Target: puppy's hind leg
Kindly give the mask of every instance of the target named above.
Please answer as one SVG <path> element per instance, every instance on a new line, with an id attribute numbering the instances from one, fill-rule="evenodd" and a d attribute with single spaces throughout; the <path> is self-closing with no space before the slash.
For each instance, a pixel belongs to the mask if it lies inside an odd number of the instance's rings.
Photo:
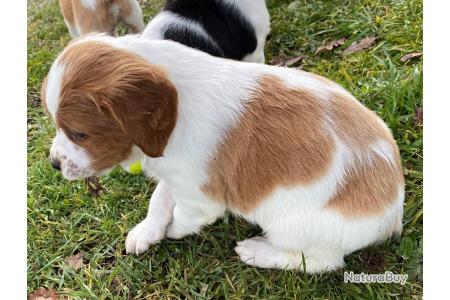
<path id="1" fill-rule="evenodd" d="M 80 34 L 78 28 L 74 25 L 70 23 L 65 20 L 65 23 L 72 38 L 76 38 L 80 36 Z"/>
<path id="2" fill-rule="evenodd" d="M 317 273 L 334 270 L 344 265 L 343 258 L 343 254 L 317 250 L 309 250 L 308 252 L 296 251 L 289 251 L 280 249 L 272 245 L 267 238 L 261 237 L 255 237 L 237 243 L 237 247 L 235 249 L 241 261 L 249 265 L 262 268 L 295 269 L 306 270 L 306 273 Z"/>

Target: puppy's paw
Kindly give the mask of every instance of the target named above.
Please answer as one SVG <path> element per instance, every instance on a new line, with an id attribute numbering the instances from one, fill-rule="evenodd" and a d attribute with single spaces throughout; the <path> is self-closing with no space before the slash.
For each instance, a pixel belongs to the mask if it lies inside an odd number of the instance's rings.
<path id="1" fill-rule="evenodd" d="M 235 248 L 236 253 L 238 254 L 241 261 L 249 265 L 262 268 L 281 268 L 285 267 L 288 263 L 281 254 L 279 250 L 273 247 L 265 238 L 261 237 L 255 237 L 253 238 L 244 240 L 244 241 L 237 242 L 237 246 Z"/>
<path id="2" fill-rule="evenodd" d="M 125 243 L 126 247 L 126 252 L 130 254 L 131 253 L 140 254 L 147 250 L 150 246 L 157 243 L 164 238 L 165 234 L 165 228 L 154 224 L 148 220 L 144 220 L 137 225 L 129 232 Z"/>

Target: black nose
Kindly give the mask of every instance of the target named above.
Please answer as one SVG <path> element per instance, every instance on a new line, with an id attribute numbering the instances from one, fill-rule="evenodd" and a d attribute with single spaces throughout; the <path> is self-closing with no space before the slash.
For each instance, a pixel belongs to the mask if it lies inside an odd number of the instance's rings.
<path id="1" fill-rule="evenodd" d="M 60 171 L 61 169 L 61 165 L 59 160 L 53 160 L 52 158 L 51 163 L 52 167 L 55 169 Z"/>

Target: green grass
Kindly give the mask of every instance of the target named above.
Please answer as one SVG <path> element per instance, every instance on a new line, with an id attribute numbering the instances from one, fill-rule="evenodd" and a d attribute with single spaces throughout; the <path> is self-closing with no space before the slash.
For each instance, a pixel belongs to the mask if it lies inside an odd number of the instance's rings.
<path id="1" fill-rule="evenodd" d="M 146 215 L 147 201 L 154 187 L 142 176 L 132 176 L 118 170 L 101 179 L 107 193 L 99 198 L 91 198 L 83 182 L 68 182 L 52 170 L 48 161 L 49 147 L 54 130 L 50 121 L 40 106 L 39 93 L 41 83 L 53 60 L 70 39 L 55 0 L 30 0 L 28 4 L 28 279 L 28 293 L 40 287 L 54 288 L 60 294 L 76 299 L 141 299 L 145 298 L 178 299 L 242 299 L 247 298 L 270 299 L 317 299 L 354 298 L 359 299 L 422 298 L 422 127 L 414 122 L 415 110 L 422 105 L 422 58 L 403 63 L 399 59 L 406 53 L 422 51 L 422 2 L 418 0 L 306 0 L 299 1 L 268 0 L 272 21 L 272 34 L 266 45 L 267 62 L 277 56 L 304 55 L 303 69 L 323 75 L 340 83 L 371 109 L 375 110 L 391 127 L 401 150 L 407 187 L 404 218 L 404 230 L 402 236 L 354 253 L 346 258 L 346 270 L 369 273 L 381 273 L 387 270 L 410 275 L 405 286 L 390 284 L 344 284 L 343 270 L 321 275 L 306 275 L 298 271 L 262 270 L 246 266 L 238 261 L 233 251 L 236 241 L 252 236 L 260 232 L 258 228 L 230 215 L 203 230 L 201 234 L 176 241 L 166 240 L 139 257 L 124 254 L 124 242 L 127 232 Z M 350 42 L 372 35 L 378 36 L 378 43 L 371 49 L 342 58 L 340 54 Z M 349 38 L 347 44 L 331 52 L 314 53 L 318 46 L 344 36 Z M 85 266 L 76 271 L 65 264 L 64 258 L 81 251 L 85 252 Z M 162 0 L 142 1 L 146 21 L 159 11 Z"/>

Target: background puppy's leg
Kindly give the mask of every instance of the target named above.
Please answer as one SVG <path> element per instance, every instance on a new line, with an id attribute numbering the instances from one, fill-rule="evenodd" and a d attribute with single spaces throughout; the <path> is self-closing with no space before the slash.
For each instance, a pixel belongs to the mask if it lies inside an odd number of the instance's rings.
<path id="1" fill-rule="evenodd" d="M 210 201 L 208 200 L 203 200 L 185 201 L 176 199 L 176 205 L 173 214 L 173 220 L 168 229 L 167 233 L 167 237 L 175 239 L 179 239 L 187 235 L 199 232 L 202 226 L 213 223 L 215 220 L 223 215 L 226 209 L 224 204 Z"/>
<path id="2" fill-rule="evenodd" d="M 122 22 L 126 24 L 131 30 L 134 33 L 138 33 L 143 31 L 145 27 L 141 8 L 137 2 L 136 0 L 127 0 L 127 2 L 129 2 L 123 5 L 127 7 L 122 8 L 122 14 L 121 18 Z"/>
<path id="3" fill-rule="evenodd" d="M 70 34 L 72 38 L 76 38 L 80 36 L 80 35 L 76 26 L 71 24 L 67 22 L 65 22 L 68 29 L 69 33 Z"/>
<path id="4" fill-rule="evenodd" d="M 163 181 L 160 181 L 154 191 L 151 197 L 147 216 L 144 220 L 132 229 L 129 233 L 126 240 L 126 252 L 139 254 L 147 250 L 149 246 L 158 242 L 165 237 L 165 234 L 167 227 L 172 220 L 173 212 L 175 205 L 171 192 L 167 183 Z"/>
<path id="5" fill-rule="evenodd" d="M 68 29 L 71 36 L 71 37 L 75 38 L 80 36 L 79 30 L 78 29 L 75 24 L 75 20 L 72 1 L 68 0 L 60 0 L 59 2 L 60 6 L 60 10 L 63 16 L 64 20 L 65 23 Z"/>

